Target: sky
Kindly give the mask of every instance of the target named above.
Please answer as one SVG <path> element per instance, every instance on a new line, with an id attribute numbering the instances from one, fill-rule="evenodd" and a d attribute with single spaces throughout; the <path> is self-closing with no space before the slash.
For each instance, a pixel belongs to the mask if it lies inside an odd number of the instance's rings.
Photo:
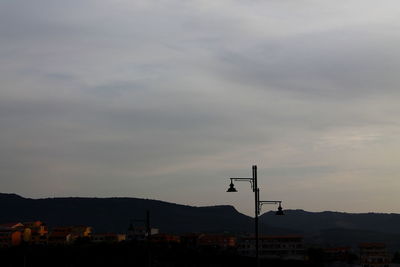
<path id="1" fill-rule="evenodd" d="M 400 153 L 400 3 L 395 0 L 380 1 L 362 0 L 331 1 L 311 0 L 67 0 L 2 0 L 0 8 L 0 192 L 11 192 L 33 198 L 74 196 L 95 197 L 134 197 L 156 199 L 193 206 L 233 205 L 241 212 L 251 215 L 255 207 L 250 183 L 236 183 L 238 193 L 226 193 L 230 177 L 251 177 L 251 165 L 257 164 L 261 200 L 282 200 L 284 208 L 317 211 L 329 210 L 351 212 L 400 212 L 400 169 L 399 165 Z M 275 208 L 264 206 L 264 211 Z"/>

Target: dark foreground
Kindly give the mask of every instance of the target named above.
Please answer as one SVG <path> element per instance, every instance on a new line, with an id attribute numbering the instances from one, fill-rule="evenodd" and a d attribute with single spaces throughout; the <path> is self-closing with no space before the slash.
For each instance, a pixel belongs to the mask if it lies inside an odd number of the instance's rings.
<path id="1" fill-rule="evenodd" d="M 235 251 L 224 250 L 224 251 L 209 247 L 192 249 L 183 247 L 179 245 L 131 243 L 107 244 L 97 244 L 83 243 L 70 246 L 23 246 L 0 249 L 1 267 L 28 267 L 32 266 L 55 267 L 86 267 L 90 266 L 119 267 L 145 266 L 162 267 L 210 267 L 225 266 L 229 267 L 242 266 L 255 266 L 255 262 L 253 258 L 244 257 L 237 255 Z M 287 267 L 299 266 L 316 267 L 321 265 L 316 262 L 290 261 L 264 261 L 260 261 L 260 266 L 268 266 Z"/>

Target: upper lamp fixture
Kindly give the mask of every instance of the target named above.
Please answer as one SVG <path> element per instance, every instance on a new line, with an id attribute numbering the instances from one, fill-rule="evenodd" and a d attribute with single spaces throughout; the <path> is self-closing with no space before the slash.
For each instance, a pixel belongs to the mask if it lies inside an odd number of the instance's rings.
<path id="1" fill-rule="evenodd" d="M 228 192 L 237 192 L 236 188 L 235 188 L 233 183 L 231 179 L 231 182 L 227 191 Z"/>

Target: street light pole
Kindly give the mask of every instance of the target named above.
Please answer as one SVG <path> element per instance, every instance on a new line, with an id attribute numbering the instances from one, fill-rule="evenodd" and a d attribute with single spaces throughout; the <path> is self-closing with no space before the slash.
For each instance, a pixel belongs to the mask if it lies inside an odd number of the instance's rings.
<path id="1" fill-rule="evenodd" d="M 236 188 L 234 186 L 233 181 L 247 181 L 251 183 L 251 187 L 254 193 L 255 197 L 255 215 L 254 219 L 255 227 L 254 229 L 255 233 L 255 248 L 256 266 L 258 267 L 259 265 L 259 217 L 261 210 L 263 204 L 279 204 L 278 210 L 275 215 L 284 215 L 282 210 L 281 203 L 283 201 L 260 201 L 259 198 L 259 194 L 260 194 L 258 186 L 257 175 L 257 166 L 253 164 L 252 169 L 252 177 L 250 178 L 230 178 L 231 182 L 227 191 L 228 192 L 237 192 Z"/>
<path id="2" fill-rule="evenodd" d="M 254 184 L 254 188 L 253 190 L 255 194 L 255 242 L 256 262 L 256 266 L 259 266 L 259 225 L 258 227 L 259 219 L 259 203 L 258 205 L 259 197 L 259 189 L 257 183 L 257 166 L 255 165 L 252 166 Z"/>

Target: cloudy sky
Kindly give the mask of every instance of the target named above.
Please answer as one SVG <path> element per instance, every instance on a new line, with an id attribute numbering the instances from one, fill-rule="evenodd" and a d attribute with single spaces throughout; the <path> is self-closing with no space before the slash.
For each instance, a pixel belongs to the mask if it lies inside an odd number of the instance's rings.
<path id="1" fill-rule="evenodd" d="M 0 8 L 0 192 L 16 192 L 26 197 L 81 196 L 125 196 L 156 199 L 198 206 L 222 204 L 234 205 L 241 212 L 252 214 L 253 198 L 249 184 L 237 183 L 238 194 L 226 194 L 229 176 L 251 176 L 251 164 L 258 164 L 262 200 L 283 199 L 285 208 L 296 208 L 314 211 L 333 210 L 352 212 L 400 212 L 400 117 L 400 2 L 392 1 L 349 0 L 343 1 L 300 0 L 68 0 L 2 0 Z"/>

